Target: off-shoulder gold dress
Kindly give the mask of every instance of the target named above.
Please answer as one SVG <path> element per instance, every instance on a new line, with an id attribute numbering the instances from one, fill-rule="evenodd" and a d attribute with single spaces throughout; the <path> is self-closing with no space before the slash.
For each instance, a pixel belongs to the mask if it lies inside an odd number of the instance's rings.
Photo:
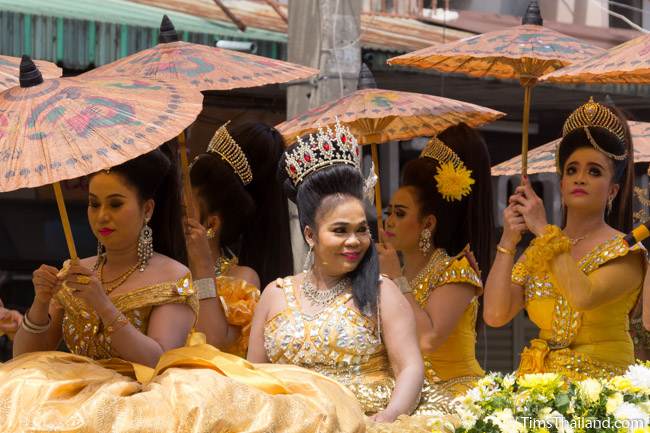
<path id="1" fill-rule="evenodd" d="M 539 337 L 531 341 L 529 346 L 522 351 L 518 374 L 549 372 L 559 373 L 571 379 L 582 380 L 588 377 L 603 378 L 624 373 L 627 367 L 635 361 L 633 344 L 630 336 L 629 315 L 637 301 L 645 272 L 645 251 L 637 246 L 629 248 L 620 235 L 597 246 L 578 262 L 578 268 L 592 281 L 591 275 L 600 268 L 619 266 L 613 261 L 631 254 L 642 254 L 644 259 L 639 261 L 638 272 L 626 276 L 631 282 L 611 281 L 611 285 L 631 283 L 635 288 L 602 305 L 586 311 L 578 311 L 562 292 L 566 276 L 559 273 L 555 275 L 547 270 L 539 270 L 541 265 L 530 258 L 532 246 L 524 252 L 525 258 L 513 267 L 512 281 L 525 289 L 525 306 L 530 318 L 540 329 Z M 599 280 L 608 279 L 607 273 L 600 273 Z"/>
<path id="2" fill-rule="evenodd" d="M 305 369 L 289 365 L 254 365 L 237 356 L 222 352 L 202 342 L 199 334 L 192 335 L 187 346 L 164 353 L 155 369 L 115 359 L 110 340 L 96 314 L 64 288 L 56 297 L 56 301 L 64 310 L 63 335 L 73 354 L 57 352 L 39 352 L 22 355 L 0 366 L 0 431 L 7 432 L 197 432 L 364 432 L 365 426 L 363 414 L 353 394 L 335 381 Z M 198 302 L 188 275 L 180 280 L 145 287 L 117 297 L 113 301 L 137 329 L 146 332 L 151 311 L 157 305 L 176 303 L 189 305 L 196 313 Z"/>
<path id="3" fill-rule="evenodd" d="M 442 249 L 438 249 L 432 255 L 432 262 L 427 267 L 423 278 L 413 285 L 413 295 L 416 301 L 424 309 L 431 293 L 437 288 L 447 284 L 468 284 L 474 287 L 476 295 L 466 309 L 457 325 L 447 339 L 435 352 L 423 353 L 423 359 L 425 367 L 425 374 L 429 382 L 437 384 L 439 388 L 456 396 L 462 394 L 475 385 L 476 381 L 485 375 L 477 360 L 475 352 L 476 338 L 476 325 L 478 310 L 478 297 L 482 292 L 482 283 L 480 277 L 463 254 L 452 258 Z M 423 398 L 427 398 L 426 393 Z"/>
<path id="4" fill-rule="evenodd" d="M 316 371 L 334 379 L 348 387 L 357 398 L 366 414 L 374 414 L 384 409 L 389 403 L 395 382 L 385 347 L 382 342 L 378 324 L 373 317 L 367 316 L 348 304 L 352 296 L 350 292 L 341 294 L 316 315 L 310 316 L 302 312 L 293 283 L 293 277 L 278 280 L 277 285 L 284 291 L 287 307 L 282 311 L 267 320 L 264 330 L 265 351 L 271 363 L 294 364 Z M 418 406 L 416 413 L 423 414 L 444 413 L 449 412 L 450 395 L 436 392 L 432 389 L 426 404 Z M 425 389 L 436 388 L 430 384 L 425 384 Z"/>

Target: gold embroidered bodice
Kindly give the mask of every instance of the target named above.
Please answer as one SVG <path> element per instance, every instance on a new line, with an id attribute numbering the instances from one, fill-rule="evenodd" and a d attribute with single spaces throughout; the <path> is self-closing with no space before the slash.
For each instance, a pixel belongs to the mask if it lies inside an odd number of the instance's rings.
<path id="1" fill-rule="evenodd" d="M 477 379 L 485 374 L 476 359 L 475 349 L 476 341 L 476 333 L 475 329 L 478 311 L 478 297 L 482 292 L 482 283 L 479 275 L 472 267 L 467 258 L 463 254 L 452 258 L 444 250 L 438 249 L 432 255 L 432 259 L 437 262 L 427 266 L 429 270 L 413 288 L 413 295 L 420 306 L 424 308 L 428 301 L 430 294 L 437 288 L 447 284 L 468 284 L 476 288 L 476 295 L 464 312 L 456 326 L 447 339 L 435 352 L 423 353 L 423 359 L 425 366 L 425 375 L 429 381 L 434 382 L 439 379 L 445 382 L 444 386 L 456 395 L 462 393 L 472 386 Z"/>
<path id="2" fill-rule="evenodd" d="M 530 347 L 524 349 L 519 369 L 519 373 L 544 372 L 556 372 L 576 380 L 581 380 L 587 377 L 607 377 L 624 372 L 628 365 L 634 362 L 634 350 L 629 331 L 629 313 L 635 306 L 641 286 L 605 304 L 584 312 L 575 311 L 564 296 L 560 294 L 555 285 L 555 276 L 548 272 L 531 272 L 525 258 L 514 266 L 511 280 L 525 289 L 525 306 L 530 318 L 540 329 L 539 337 L 531 342 Z M 623 241 L 623 236 L 618 236 L 599 245 L 578 261 L 578 267 L 584 274 L 588 275 L 612 260 L 625 256 L 630 252 L 645 254 L 639 246 L 630 247 Z M 639 273 L 641 282 L 646 268 L 640 265 Z M 618 284 L 615 280 L 610 284 Z"/>
<path id="3" fill-rule="evenodd" d="M 342 293 L 329 305 L 313 316 L 302 313 L 291 277 L 277 281 L 279 285 L 284 291 L 287 307 L 266 322 L 264 330 L 264 344 L 268 359 L 273 363 L 295 364 L 326 375 L 347 386 L 357 397 L 366 413 L 375 413 L 385 408 L 388 404 L 394 383 L 385 348 L 380 337 L 376 321 L 345 304 L 353 297 L 350 293 Z"/>
<path id="4" fill-rule="evenodd" d="M 118 356 L 111 348 L 111 337 L 107 334 L 103 323 L 97 313 L 82 300 L 72 294 L 68 287 L 63 287 L 54 298 L 64 308 L 63 325 L 63 337 L 67 346 L 72 353 L 89 357 L 95 359 L 106 359 Z M 198 299 L 193 287 L 190 274 L 176 281 L 166 282 L 137 289 L 115 297 L 112 301 L 116 308 L 123 313 L 134 327 L 145 335 L 148 328 L 150 315 L 153 307 L 166 304 L 187 304 L 198 315 Z"/>

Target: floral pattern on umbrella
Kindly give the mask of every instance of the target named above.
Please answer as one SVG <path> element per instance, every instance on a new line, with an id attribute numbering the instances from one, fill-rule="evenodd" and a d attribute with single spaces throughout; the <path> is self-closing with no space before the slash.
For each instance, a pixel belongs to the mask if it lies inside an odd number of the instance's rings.
<path id="1" fill-rule="evenodd" d="M 19 86 L 19 69 L 21 58 L 0 55 L 0 92 L 15 86 Z M 54 64 L 49 62 L 36 60 L 34 62 L 41 72 L 44 78 L 48 79 L 61 77 L 62 73 L 62 69 L 58 67 Z"/>
<path id="2" fill-rule="evenodd" d="M 227 90 L 260 86 L 308 78 L 318 73 L 316 69 L 256 55 L 181 41 L 162 43 L 152 48 L 141 51 L 83 74 L 84 77 L 138 77 L 176 81 L 182 81 L 200 90 Z"/>
<path id="3" fill-rule="evenodd" d="M 531 150 L 528 154 L 529 163 L 528 174 L 545 173 L 552 173 L 556 172 L 555 152 L 561 139 L 557 139 Z M 650 123 L 645 122 L 627 121 L 629 126 L 633 142 L 635 163 L 646 162 L 650 162 Z M 511 159 L 496 165 L 492 169 L 492 176 L 508 176 L 515 175 L 520 173 L 521 159 L 521 154 Z"/>
<path id="4" fill-rule="evenodd" d="M 433 136 L 449 127 L 463 122 L 473 127 L 488 123 L 505 115 L 501 112 L 473 104 L 437 96 L 380 89 L 365 89 L 356 91 L 337 100 L 329 102 L 299 115 L 276 126 L 289 145 L 296 141 L 297 137 L 314 132 L 319 128 L 333 125 L 338 117 L 340 122 L 350 128 L 360 144 L 373 144 L 396 140 L 406 140 L 423 136 Z"/>
<path id="5" fill-rule="evenodd" d="M 202 95 L 198 91 L 169 82 L 155 80 L 106 78 L 97 80 L 64 78 L 49 80 L 32 87 L 15 87 L 0 93 L 0 191 L 39 186 L 82 176 L 117 165 L 154 149 L 174 137 L 195 120 L 202 108 Z"/>
<path id="6" fill-rule="evenodd" d="M 643 35 L 611 49 L 595 57 L 579 63 L 574 64 L 563 69 L 543 76 L 540 80 L 553 82 L 572 83 L 650 83 L 650 35 Z"/>
<path id="7" fill-rule="evenodd" d="M 443 45 L 436 45 L 389 59 L 388 64 L 436 70 L 448 73 L 461 73 L 475 77 L 493 77 L 503 79 L 519 79 L 523 74 L 537 77 L 576 62 L 592 58 L 605 52 L 604 49 L 585 43 L 577 39 L 538 25 L 525 24 L 512 28 L 481 34 Z"/>

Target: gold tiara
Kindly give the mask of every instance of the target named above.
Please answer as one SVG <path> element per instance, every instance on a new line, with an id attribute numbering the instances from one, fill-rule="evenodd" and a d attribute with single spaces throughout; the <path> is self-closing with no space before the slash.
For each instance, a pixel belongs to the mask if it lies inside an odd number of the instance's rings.
<path id="1" fill-rule="evenodd" d="M 625 128 L 620 118 L 609 109 L 603 105 L 594 101 L 591 96 L 589 101 L 576 109 L 567 119 L 564 124 L 562 135 L 563 137 L 575 130 L 579 129 L 583 129 L 592 146 L 612 159 L 623 160 L 627 157 L 627 149 L 622 155 L 616 155 L 602 149 L 594 139 L 588 127 L 599 127 L 607 130 L 618 138 L 622 143 L 626 142 Z"/>
<path id="2" fill-rule="evenodd" d="M 208 145 L 207 152 L 216 154 L 229 164 L 240 179 L 244 185 L 248 185 L 253 179 L 252 171 L 246 156 L 240 147 L 227 130 L 227 125 L 231 122 L 228 121 L 218 129 Z"/>
<path id="3" fill-rule="evenodd" d="M 445 144 L 438 137 L 432 137 L 427 145 L 421 152 L 420 157 L 430 158 L 438 162 L 439 166 L 434 177 L 437 183 L 437 189 L 444 199 L 448 201 L 460 201 L 465 196 L 471 194 L 471 185 L 475 183 L 474 179 L 471 176 L 471 170 L 468 170 L 463 162 L 454 151 Z"/>
<path id="4" fill-rule="evenodd" d="M 337 118 L 333 131 L 330 127 L 324 128 L 319 128 L 315 136 L 311 133 L 306 140 L 298 138 L 295 148 L 287 152 L 285 160 L 286 164 L 285 170 L 296 188 L 304 179 L 309 174 L 327 166 L 338 164 L 349 164 L 360 170 L 360 152 L 358 142 L 347 127 L 342 126 Z"/>

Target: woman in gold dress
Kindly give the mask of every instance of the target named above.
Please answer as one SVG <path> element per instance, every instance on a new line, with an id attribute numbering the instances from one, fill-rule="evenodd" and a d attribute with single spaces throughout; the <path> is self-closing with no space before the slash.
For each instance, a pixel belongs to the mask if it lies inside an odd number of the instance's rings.
<path id="1" fill-rule="evenodd" d="M 35 301 L 24 317 L 15 341 L 16 358 L 0 366 L 0 432 L 45 431 L 142 432 L 191 432 L 226 431 L 249 432 L 363 432 L 364 418 L 356 399 L 348 390 L 334 381 L 295 366 L 254 366 L 237 356 L 224 353 L 193 338 L 183 347 L 196 318 L 198 302 L 187 268 L 173 258 L 182 257 L 182 236 L 176 170 L 160 149 L 118 166 L 91 176 L 88 214 L 90 225 L 103 246 L 97 256 L 70 264 L 62 270 L 43 266 L 34 273 Z M 53 352 L 62 336 L 72 353 Z"/>
<path id="2" fill-rule="evenodd" d="M 438 388 L 458 396 L 471 388 L 484 373 L 475 356 L 476 325 L 482 282 L 470 251 L 477 253 L 480 269 L 488 269 L 491 263 L 493 225 L 489 154 L 482 138 L 464 123 L 447 129 L 431 140 L 418 159 L 410 161 L 404 166 L 402 187 L 394 193 L 389 206 L 382 243 L 378 245 L 381 272 L 396 282 L 410 303 L 416 318 L 419 343 L 423 356 L 426 380 Z M 401 252 L 404 264 L 402 269 L 396 250 Z"/>
<path id="3" fill-rule="evenodd" d="M 299 142 L 285 153 L 283 174 L 286 187 L 298 207 L 300 222 L 310 250 L 304 273 L 277 280 L 266 287 L 254 316 L 248 353 L 249 361 L 299 365 L 334 378 L 354 392 L 366 413 L 376 421 L 390 422 L 403 414 L 409 414 L 416 408 L 423 381 L 423 367 L 417 344 L 414 318 L 408 304 L 392 281 L 380 278 L 376 251 L 371 239 L 363 204 L 364 182 L 359 168 L 360 152 L 356 140 L 349 130 L 337 124 L 334 130 L 328 129 Z"/>
<path id="4" fill-rule="evenodd" d="M 253 312 L 259 297 L 261 283 L 265 284 L 291 271 L 292 259 L 290 252 L 289 221 L 286 197 L 276 175 L 278 163 L 283 150 L 283 139 L 276 129 L 260 123 L 249 123 L 233 127 L 224 124 L 216 132 L 205 152 L 195 159 L 191 168 L 191 181 L 197 208 L 198 219 L 189 218 L 186 222 L 186 236 L 190 266 L 201 304 L 197 329 L 205 334 L 209 343 L 225 351 L 245 357 Z M 233 252 L 239 251 L 239 259 Z"/>
<path id="5" fill-rule="evenodd" d="M 492 326 L 504 326 L 524 307 L 533 322 L 541 329 L 539 335 L 522 353 L 518 373 L 556 372 L 576 381 L 589 377 L 603 378 L 623 373 L 634 360 L 634 348 L 629 332 L 629 315 L 636 303 L 645 275 L 645 254 L 640 246 L 629 247 L 622 239 L 631 226 L 631 188 L 633 177 L 631 144 L 622 119 L 607 107 L 590 100 L 572 113 L 564 124 L 562 138 L 556 153 L 562 198 L 566 214 L 566 223 L 563 229 L 547 223 L 543 202 L 535 193 L 526 178 L 510 199 L 504 214 L 504 232 L 497 249 L 498 253 L 485 286 L 485 321 Z M 514 252 L 525 229 L 537 236 L 515 265 Z"/>

